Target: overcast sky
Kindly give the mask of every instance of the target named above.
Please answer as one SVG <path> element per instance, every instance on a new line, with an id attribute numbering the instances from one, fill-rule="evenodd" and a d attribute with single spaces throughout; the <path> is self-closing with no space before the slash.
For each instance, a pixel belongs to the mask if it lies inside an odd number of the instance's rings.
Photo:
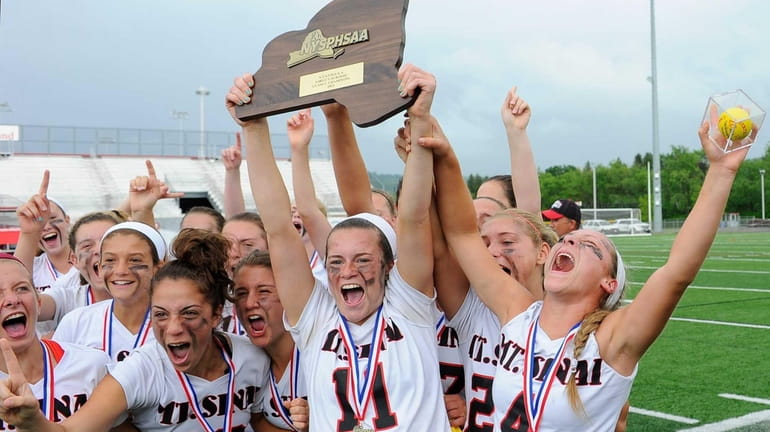
<path id="1" fill-rule="evenodd" d="M 568 163 L 581 167 L 588 161 L 605 164 L 617 157 L 628 163 L 635 154 L 651 151 L 650 14 L 649 0 L 539 1 L 489 0 L 411 0 L 407 17 L 404 59 L 436 74 L 439 86 L 433 110 L 459 153 L 464 173 L 495 174 L 509 172 L 506 143 L 498 111 L 506 91 L 514 84 L 534 109 L 530 131 L 539 168 Z M 258 70 L 264 45 L 283 32 L 303 29 L 326 0 L 68 0 L 0 0 L 0 103 L 9 103 L 13 112 L 0 112 L 0 123 L 177 129 L 177 122 L 169 116 L 172 109 L 191 112 L 185 128 L 198 129 L 199 101 L 194 90 L 202 85 L 212 90 L 206 101 L 206 129 L 232 132 L 237 129 L 223 108 L 224 95 L 236 74 Z M 661 152 L 668 152 L 673 144 L 698 148 L 696 131 L 709 95 L 741 88 L 765 109 L 770 108 L 770 58 L 764 51 L 770 43 L 770 2 L 763 0 L 704 1 L 700 0 L 656 1 Z M 399 174 L 402 165 L 392 151 L 392 137 L 401 120 L 391 119 L 381 125 L 356 131 L 370 171 Z M 749 157 L 760 156 L 770 135 L 763 131 Z M 284 132 L 285 115 L 271 119 L 272 132 Z M 325 133 L 323 122 L 317 122 L 317 133 Z"/>

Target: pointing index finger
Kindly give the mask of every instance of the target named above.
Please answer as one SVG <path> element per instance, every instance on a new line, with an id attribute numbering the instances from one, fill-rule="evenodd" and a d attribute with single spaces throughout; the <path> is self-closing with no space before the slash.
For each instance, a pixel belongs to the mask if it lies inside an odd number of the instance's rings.
<path id="1" fill-rule="evenodd" d="M 12 382 L 11 390 L 15 392 L 18 387 L 26 382 L 26 378 L 24 375 L 16 356 L 7 340 L 3 338 L 4 339 L 0 339 L 0 349 L 7 368 L 9 380 Z"/>
<path id="2" fill-rule="evenodd" d="M 156 172 L 152 163 L 150 160 L 146 160 L 146 164 L 148 175 L 151 178 L 157 178 L 156 173 Z"/>
<path id="3" fill-rule="evenodd" d="M 43 174 L 43 176 L 39 191 L 40 195 L 45 197 L 47 194 L 47 192 L 49 184 L 50 174 L 49 170 L 45 170 Z"/>

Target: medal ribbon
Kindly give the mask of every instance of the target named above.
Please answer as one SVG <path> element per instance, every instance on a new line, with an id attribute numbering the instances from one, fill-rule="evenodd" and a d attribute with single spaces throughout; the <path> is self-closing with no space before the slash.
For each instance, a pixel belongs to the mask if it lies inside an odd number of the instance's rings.
<path id="1" fill-rule="evenodd" d="M 283 405 L 281 396 L 278 390 L 276 380 L 271 368 L 269 371 L 271 396 L 277 408 L 278 413 L 287 425 L 292 430 L 296 432 L 299 429 L 295 428 L 291 419 L 289 410 Z M 290 396 L 290 401 L 298 397 L 298 388 L 299 358 L 300 354 L 298 349 L 295 346 L 288 368 L 290 390 L 289 388 Z"/>
<path id="2" fill-rule="evenodd" d="M 94 294 L 92 289 L 90 285 L 88 285 L 86 292 L 86 306 L 90 305 L 94 303 Z"/>
<path id="3" fill-rule="evenodd" d="M 111 358 L 112 354 L 112 331 L 114 315 L 114 301 L 113 299 L 105 312 L 103 324 L 103 335 L 102 350 L 106 352 Z M 150 308 L 148 307 L 142 324 L 137 334 L 132 349 L 144 345 L 151 330 Z"/>
<path id="4" fill-rule="evenodd" d="M 340 314 L 343 326 L 339 326 L 340 335 L 348 355 L 348 361 L 351 373 L 351 389 L 354 394 L 353 402 L 353 407 L 355 411 L 357 420 L 362 423 L 365 417 L 367 408 L 373 393 L 372 391 L 375 373 L 374 368 L 379 362 L 379 357 L 384 336 L 385 320 L 381 317 L 382 305 L 380 305 L 377 311 L 375 319 L 370 348 L 370 353 L 364 373 L 363 378 L 359 368 L 358 355 L 355 344 L 346 319 Z"/>
<path id="5" fill-rule="evenodd" d="M 43 400 L 41 410 L 46 418 L 51 422 L 55 422 L 55 397 L 54 392 L 55 388 L 54 369 L 54 356 L 46 344 L 41 341 L 40 342 L 43 352 Z"/>
<path id="6" fill-rule="evenodd" d="M 315 268 L 315 267 L 317 264 L 320 257 L 320 256 L 317 251 L 318 250 L 314 250 L 310 260 L 310 265 L 311 269 Z"/>
<path id="7" fill-rule="evenodd" d="M 539 424 L 542 419 L 544 408 L 556 376 L 565 354 L 567 345 L 575 336 L 580 326 L 581 322 L 576 323 L 562 340 L 561 344 L 553 360 L 548 366 L 544 373 L 544 379 L 536 395 L 533 391 L 534 369 L 536 362 L 535 358 L 536 336 L 539 319 L 539 314 L 529 328 L 526 346 L 525 362 L 522 376 L 524 383 L 523 389 L 525 397 L 525 409 L 528 417 L 528 421 L 531 428 L 535 432 L 539 429 Z"/>
<path id="8" fill-rule="evenodd" d="M 55 268 L 50 260 L 46 254 L 46 260 L 45 265 L 46 263 L 47 268 L 54 280 L 58 279 L 60 275 L 58 271 Z"/>
<path id="9" fill-rule="evenodd" d="M 239 321 L 238 316 L 235 312 L 232 314 L 231 323 L 232 326 L 229 332 L 238 335 L 245 335 L 245 330 L 241 324 L 240 319 Z"/>
<path id="10" fill-rule="evenodd" d="M 223 426 L 220 430 L 211 426 L 205 418 L 198 401 L 198 397 L 188 375 L 177 370 L 176 373 L 196 418 L 205 432 L 218 432 L 216 431 L 228 432 L 232 431 L 234 405 L 235 381 L 235 366 L 233 361 L 218 338 L 215 339 L 221 351 L 222 356 L 228 366 L 228 389 L 225 407 L 225 412 Z"/>

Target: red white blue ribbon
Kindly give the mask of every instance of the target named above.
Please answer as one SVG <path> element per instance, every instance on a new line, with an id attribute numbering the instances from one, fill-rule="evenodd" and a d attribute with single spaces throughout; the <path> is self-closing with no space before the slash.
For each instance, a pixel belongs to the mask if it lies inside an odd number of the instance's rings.
<path id="1" fill-rule="evenodd" d="M 233 311 L 230 322 L 231 326 L 227 331 L 233 334 L 239 335 L 243 335 L 247 334 L 238 317 L 238 314 Z"/>
<path id="2" fill-rule="evenodd" d="M 86 306 L 90 305 L 94 303 L 94 295 L 92 287 L 88 284 L 86 291 Z"/>
<path id="3" fill-rule="evenodd" d="M 177 375 L 196 418 L 205 432 L 231 432 L 233 424 L 234 398 L 235 388 L 235 366 L 233 361 L 218 338 L 214 338 L 219 346 L 223 358 L 228 366 L 228 388 L 225 405 L 225 412 L 223 425 L 221 429 L 214 428 L 205 418 L 199 403 L 199 398 L 189 377 L 185 372 L 176 371 Z"/>
<path id="4" fill-rule="evenodd" d="M 60 274 L 53 265 L 46 253 L 45 258 L 45 262 L 46 266 L 52 277 L 55 280 L 59 278 Z"/>
<path id="5" fill-rule="evenodd" d="M 102 350 L 106 352 L 112 358 L 112 331 L 114 315 L 114 300 L 112 300 L 109 307 L 106 309 L 103 324 L 103 333 Z M 142 324 L 136 336 L 132 349 L 142 346 L 146 341 L 151 330 L 150 308 L 148 307 Z"/>
<path id="6" fill-rule="evenodd" d="M 544 409 L 559 368 L 565 355 L 566 347 L 575 336 L 580 327 L 581 321 L 573 326 L 562 340 L 561 344 L 554 358 L 547 367 L 543 375 L 544 379 L 536 395 L 533 390 L 533 384 L 536 362 L 535 358 L 536 336 L 539 319 L 539 314 L 529 327 L 526 346 L 524 370 L 522 375 L 524 383 L 523 387 L 524 395 L 525 409 L 530 427 L 533 432 L 537 432 L 543 415 Z"/>
<path id="7" fill-rule="evenodd" d="M 313 269 L 315 268 L 320 258 L 320 256 L 317 250 L 314 250 L 312 255 L 310 259 L 310 268 Z"/>
<path id="8" fill-rule="evenodd" d="M 381 316 L 382 308 L 382 304 L 377 310 L 373 329 L 369 355 L 366 368 L 362 373 L 359 367 L 359 359 L 354 340 L 350 331 L 347 320 L 340 314 L 341 320 L 343 325 L 339 326 L 340 334 L 347 353 L 351 379 L 349 380 L 351 389 L 354 396 L 353 401 L 353 407 L 355 411 L 356 418 L 361 425 L 366 415 L 368 404 L 371 400 L 373 394 L 372 390 L 375 376 L 375 372 L 374 368 L 379 364 L 379 357 L 381 350 L 384 336 L 385 324 L 385 319 Z"/>
<path id="9" fill-rule="evenodd" d="M 271 396 L 273 401 L 277 408 L 278 414 L 292 431 L 298 431 L 298 429 L 294 426 L 288 409 L 283 405 L 281 396 L 278 390 L 276 380 L 271 368 L 269 371 Z M 295 346 L 287 371 L 289 374 L 289 383 L 290 387 L 289 392 L 289 401 L 293 400 L 298 397 L 298 389 L 299 361 L 300 353 L 297 347 Z"/>
<path id="10" fill-rule="evenodd" d="M 54 356 L 48 347 L 44 342 L 40 341 L 43 352 L 43 398 L 41 410 L 46 418 L 51 422 L 55 422 L 55 389 L 54 366 Z"/>

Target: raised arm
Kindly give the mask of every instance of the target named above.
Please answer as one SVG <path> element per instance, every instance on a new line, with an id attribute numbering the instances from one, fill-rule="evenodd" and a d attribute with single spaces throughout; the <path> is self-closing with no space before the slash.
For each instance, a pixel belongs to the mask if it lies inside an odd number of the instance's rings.
<path id="1" fill-rule="evenodd" d="M 292 325 L 296 324 L 312 291 L 314 280 L 300 236 L 292 224 L 291 205 L 287 190 L 277 167 L 271 145 L 267 120 L 262 118 L 245 123 L 238 120 L 234 111 L 235 106 L 249 101 L 254 83 L 251 75 L 246 74 L 235 79 L 234 85 L 226 97 L 226 107 L 237 123 L 242 126 L 242 136 L 246 146 L 247 162 L 251 190 L 264 224 L 270 246 L 270 256 L 280 299 L 285 311 L 288 322 Z"/>
<path id="2" fill-rule="evenodd" d="M 474 288 L 479 297 L 496 315 L 503 325 L 531 304 L 535 300 L 526 288 L 502 271 L 489 253 L 478 231 L 475 211 L 469 191 L 463 178 L 459 162 L 447 140 L 436 138 L 420 138 L 417 143 L 433 150 L 437 208 L 445 237 L 460 266 Z"/>
<path id="3" fill-rule="evenodd" d="M 319 255 L 324 259 L 326 240 L 331 230 L 331 225 L 318 206 L 310 168 L 308 148 L 313 134 L 314 124 L 310 108 L 301 111 L 290 118 L 287 124 L 287 132 L 291 150 L 292 180 L 296 206 L 302 222 L 310 237 L 311 243 Z"/>
<path id="4" fill-rule="evenodd" d="M 434 297 L 434 291 L 432 274 L 433 266 L 433 256 L 429 209 L 431 200 L 433 179 L 433 158 L 431 150 L 415 146 L 407 157 L 399 204 L 398 231 L 399 256 L 396 264 L 400 273 L 406 282 L 427 296 Z M 434 76 L 412 65 L 406 65 L 399 72 L 399 79 L 401 83 L 402 95 L 413 95 L 419 91 L 416 102 L 408 109 L 409 119 L 407 123 L 410 130 L 408 136 L 415 137 L 432 137 L 432 126 L 430 118 L 430 109 L 436 87 L 436 81 Z"/>
<path id="5" fill-rule="evenodd" d="M 242 160 L 242 146 L 240 133 L 236 133 L 236 143 L 232 146 L 222 150 L 221 157 L 225 169 L 224 192 L 224 207 L 225 217 L 227 218 L 245 211 L 245 205 L 241 182 L 240 168 Z"/>
<path id="6" fill-rule="evenodd" d="M 449 319 L 453 318 L 462 305 L 469 289 L 469 282 L 450 249 L 444 236 L 436 204 L 435 198 L 431 203 L 430 212 L 434 257 L 434 265 L 433 274 L 434 282 L 437 292 L 437 300 L 442 310 Z M 443 140 L 448 147 L 448 140 L 436 119 L 431 117 L 433 140 Z M 396 143 L 396 149 L 403 149 L 407 147 L 404 143 L 399 142 L 400 133 Z"/>
<path id="7" fill-rule="evenodd" d="M 24 204 L 17 208 L 16 213 L 20 230 L 20 235 L 13 255 L 20 260 L 32 274 L 33 268 L 34 258 L 40 246 L 38 246 L 43 228 L 50 218 L 50 203 L 47 197 L 47 192 L 49 183 L 50 175 L 49 171 L 45 169 L 38 193 L 34 195 Z"/>
<path id="8" fill-rule="evenodd" d="M 606 330 L 604 324 L 597 332 L 597 337 L 610 336 L 610 342 L 607 353 L 607 361 L 614 366 L 629 371 L 662 331 L 686 289 L 696 276 L 706 257 L 717 231 L 736 174 L 748 151 L 748 147 L 725 154 L 713 144 L 708 136 L 709 125 L 705 121 L 698 132 L 701 144 L 710 164 L 696 202 L 674 240 L 668 259 L 665 264 L 652 274 L 630 305 L 608 316 Z"/>
<path id="9" fill-rule="evenodd" d="M 514 86 L 507 94 L 501 109 L 501 115 L 506 132 L 510 156 L 512 184 L 518 208 L 539 215 L 541 204 L 541 197 L 538 174 L 529 138 L 526 131 L 531 115 L 531 110 L 527 102 L 517 95 L 517 87 Z"/>
<path id="10" fill-rule="evenodd" d="M 337 103 L 322 105 L 322 109 L 326 118 L 330 149 L 335 176 L 341 200 L 346 213 L 350 215 L 361 213 L 376 213 L 372 202 L 370 181 L 362 155 L 356 141 L 352 123 L 348 113 L 347 108 Z"/>
<path id="11" fill-rule="evenodd" d="M 182 197 L 184 193 L 171 192 L 166 184 L 157 177 L 153 164 L 150 160 L 146 160 L 147 176 L 138 176 L 131 180 L 129 187 L 129 199 L 132 220 L 144 223 L 153 227 L 155 226 L 155 220 L 153 210 L 158 200 L 162 199 L 177 198 Z"/>

